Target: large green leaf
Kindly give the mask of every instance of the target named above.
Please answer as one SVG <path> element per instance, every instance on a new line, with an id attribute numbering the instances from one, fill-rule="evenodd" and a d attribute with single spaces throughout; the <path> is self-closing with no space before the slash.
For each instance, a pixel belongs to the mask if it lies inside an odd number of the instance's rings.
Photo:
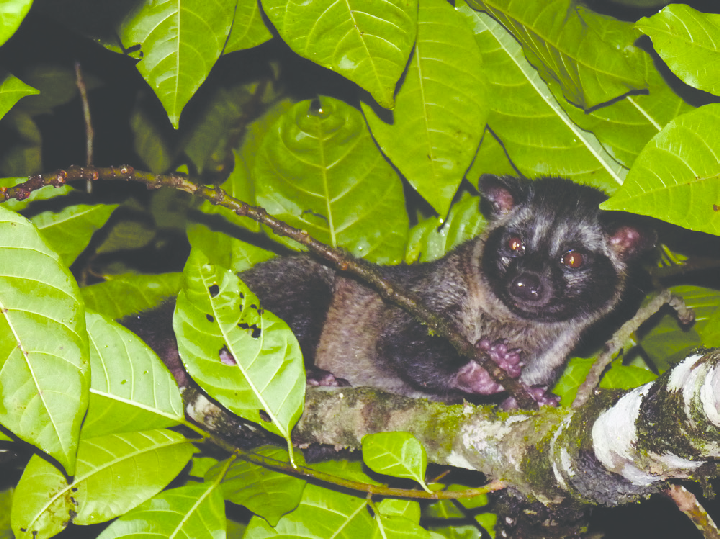
<path id="1" fill-rule="evenodd" d="M 177 537 L 186 537 L 196 539 L 225 539 L 226 520 L 223 500 L 217 485 L 209 483 L 187 485 L 186 486 L 165 491 L 127 513 L 114 522 L 98 536 L 98 539 L 108 539 L 149 536 L 172 538 Z"/>
<path id="2" fill-rule="evenodd" d="M 0 207 L 0 353 L 0 422 L 19 437 L 35 445 L 59 461 L 70 476 L 75 472 L 75 459 L 80 426 L 88 404 L 89 366 L 84 313 L 76 283 L 69 272 L 61 263 L 58 255 L 50 249 L 29 221 L 4 207 Z"/>
<path id="3" fill-rule="evenodd" d="M 263 518 L 254 517 L 248 526 L 246 536 L 255 539 L 282 537 L 298 537 L 298 530 L 307 530 L 307 523 L 312 523 L 312 530 L 303 534 L 304 537 L 311 538 L 333 537 L 340 539 L 350 539 L 371 537 L 374 525 L 367 508 L 368 501 L 363 497 L 350 496 L 336 491 L 332 491 L 316 485 L 308 484 L 304 491 L 302 502 L 296 510 L 283 517 L 273 529 Z"/>
<path id="4" fill-rule="evenodd" d="M 640 19 L 637 23 L 638 29 L 650 37 L 657 52 L 675 74 L 690 86 L 716 94 L 720 94 L 720 72 L 715 67 L 720 61 L 720 15 L 701 13 L 686 5 L 680 4 L 671 4 L 652 17 Z"/>
<path id="5" fill-rule="evenodd" d="M 236 2 L 231 0 L 147 0 L 137 12 L 121 28 L 121 39 L 126 48 L 141 45 L 138 69 L 160 99 L 173 125 L 177 128 L 182 110 L 189 100 L 204 81 L 221 52 L 231 28 Z"/>
<path id="6" fill-rule="evenodd" d="M 374 137 L 384 152 L 414 187 L 433 207 L 441 217 L 445 216 L 458 187 L 475 154 L 484 130 L 489 107 L 484 79 L 482 75 L 481 58 L 471 31 L 445 0 L 422 0 L 418 15 L 418 34 L 414 52 L 396 99 L 393 122 L 384 122 L 368 104 L 363 103 L 363 111 Z"/>
<path id="7" fill-rule="evenodd" d="M 503 27 L 486 14 L 477 12 L 458 2 L 458 8 L 471 25 L 483 57 L 483 64 L 489 80 L 491 112 L 487 122 L 494 134 L 499 138 L 513 163 L 522 174 L 529 177 L 548 175 L 564 176 L 610 190 L 621 184 L 626 172 L 603 147 L 593 134 L 580 128 L 566 113 L 536 71 L 526 60 L 519 44 Z"/>
<path id="8" fill-rule="evenodd" d="M 0 4 L 0 45 L 4 44 L 16 31 L 32 6 L 33 0 L 4 0 Z"/>
<path id="9" fill-rule="evenodd" d="M 574 122 L 584 129 L 593 132 L 611 155 L 629 169 L 645 145 L 670 121 L 680 115 L 692 110 L 693 106 L 685 102 L 680 96 L 676 94 L 656 67 L 653 57 L 642 52 L 642 59 L 648 85 L 648 93 L 628 95 L 621 99 L 588 112 L 580 110 L 568 103 L 561 103 Z"/>
<path id="10" fill-rule="evenodd" d="M 586 10 L 580 10 L 572 0 L 553 0 L 529 2 L 525 0 L 470 0 L 469 3 L 473 8 L 486 11 L 504 25 L 522 45 L 526 56 L 546 80 L 556 79 L 559 83 L 567 100 L 584 109 L 591 108 L 614 99 L 632 90 L 644 89 L 643 72 L 636 63 L 632 50 L 633 46 L 626 43 L 624 39 L 619 42 L 606 41 L 607 37 L 599 34 L 596 25 L 588 25 L 585 19 L 589 17 L 603 17 Z"/>
<path id="11" fill-rule="evenodd" d="M 432 539 L 447 536 L 439 534 L 433 534 L 419 525 L 420 515 L 420 508 L 418 502 L 396 499 L 390 499 L 386 498 L 375 505 L 378 525 L 371 539 L 383 539 L 387 537 L 391 537 L 399 539 L 405 537 L 419 539 Z M 453 537 L 465 537 L 453 532 Z"/>
<path id="12" fill-rule="evenodd" d="M 95 311 L 115 320 L 153 308 L 169 297 L 176 296 L 182 286 L 183 278 L 182 273 L 168 273 L 157 275 L 149 275 L 127 274 L 107 277 L 105 282 L 84 287 L 80 291 L 86 306 L 90 310 Z"/>
<path id="13" fill-rule="evenodd" d="M 91 240 L 93 233 L 104 225 L 118 204 L 76 204 L 62 208 L 59 212 L 46 211 L 32 217 L 31 220 L 49 244 L 61 257 L 63 263 L 69 267 L 81 252 L 83 252 Z"/>
<path id="14" fill-rule="evenodd" d="M 87 313 L 87 327 L 90 343 L 91 384 L 88 412 L 81 433 L 83 439 L 109 434 L 175 426 L 184 420 L 183 407 L 178 387 L 167 367 L 138 337 L 120 325 L 94 313 Z"/>
<path id="15" fill-rule="evenodd" d="M 174 328 L 178 341 L 180 355 L 190 375 L 209 394 L 232 412 L 257 423 L 289 440 L 290 430 L 301 414 L 305 393 L 304 366 L 297 340 L 285 323 L 274 315 L 262 309 L 259 301 L 232 271 L 209 265 L 206 256 L 199 249 L 193 249 L 185 269 L 187 287 L 179 294 L 174 319 Z"/>
<path id="16" fill-rule="evenodd" d="M 303 490 L 306 484 L 304 480 L 238 459 L 233 462 L 225 471 L 226 463 L 221 461 L 207 472 L 206 480 L 213 480 L 217 478 L 222 478 L 222 487 L 223 497 L 233 503 L 247 507 L 249 510 L 265 519 L 272 525 L 276 525 L 280 518 L 297 507 L 300 501 Z M 288 453 L 279 448 L 275 447 L 264 447 L 253 451 L 253 454 L 273 459 L 288 464 Z M 294 460 L 300 464 L 304 464 L 300 457 L 296 455 Z"/>
<path id="17" fill-rule="evenodd" d="M 378 263 L 399 263 L 403 258 L 408 229 L 408 218 L 404 208 L 404 195 L 401 180 L 374 143 L 360 112 L 341 101 L 321 97 L 319 106 L 308 101 L 296 104 L 282 116 L 264 137 L 256 157 L 255 174 L 257 202 L 271 214 L 296 227 L 306 230 L 315 238 L 334 247 L 343 247 L 354 254 Z M 280 242 L 297 249 L 295 242 L 275 236 Z"/>
<path id="18" fill-rule="evenodd" d="M 233 25 L 224 52 L 225 53 L 252 48 L 272 38 L 272 34 L 265 24 L 259 4 L 259 0 L 238 0 Z"/>
<path id="19" fill-rule="evenodd" d="M 100 437 L 84 440 L 79 444 L 77 472 L 72 482 L 68 483 L 63 473 L 49 462 L 37 455 L 33 456 L 24 471 L 15 494 L 12 511 L 12 526 L 17 538 L 51 537 L 66 527 L 71 521 L 80 524 L 92 524 L 106 521 L 123 514 L 156 494 L 175 478 L 192 456 L 193 446 L 180 434 L 166 430 L 150 430 Z"/>
<path id="20" fill-rule="evenodd" d="M 720 139 L 715 136 L 720 128 L 720 104 L 711 104 L 682 115 L 671 122 L 649 143 L 637 158 L 622 188 L 600 206 L 604 209 L 628 211 L 651 216 L 694 230 L 720 234 L 720 212 L 717 205 L 720 200 L 720 163 L 717 158 L 720 153 Z"/>
<path id="21" fill-rule="evenodd" d="M 308 2 L 293 0 L 263 0 L 262 4 L 264 11 L 283 39 L 293 51 L 301 56 L 339 73 L 368 91 L 382 107 L 393 108 L 395 87 L 405 67 L 414 42 L 417 29 L 417 0 L 353 0 L 342 2 L 331 0 L 315 0 Z"/>
<path id="22" fill-rule="evenodd" d="M 94 232 L 104 225 L 118 204 L 86 204 L 88 197 L 67 185 L 57 188 L 47 187 L 33 191 L 28 198 L 22 201 L 11 199 L 5 203 L 5 207 L 18 212 L 23 212 L 38 229 L 53 250 L 61 256 L 63 264 L 69 267 L 80 253 L 86 248 Z M 0 178 L 0 187 L 12 187 L 28 179 L 27 178 Z M 54 199 L 50 204 L 41 201 Z"/>

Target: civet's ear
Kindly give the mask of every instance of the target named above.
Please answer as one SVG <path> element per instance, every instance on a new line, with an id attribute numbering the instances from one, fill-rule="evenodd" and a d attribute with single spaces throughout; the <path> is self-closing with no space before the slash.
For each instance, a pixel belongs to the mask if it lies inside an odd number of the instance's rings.
<path id="1" fill-rule="evenodd" d="M 511 176 L 498 176 L 487 174 L 479 178 L 479 189 L 484 201 L 489 202 L 489 211 L 491 215 L 495 217 L 507 214 L 515 207 L 520 204 L 527 201 L 528 195 L 526 184 Z"/>
<path id="2" fill-rule="evenodd" d="M 655 247 L 657 240 L 657 234 L 648 223 L 639 216 L 618 212 L 602 212 L 601 218 L 610 249 L 615 252 L 620 259 L 626 261 L 636 257 Z"/>

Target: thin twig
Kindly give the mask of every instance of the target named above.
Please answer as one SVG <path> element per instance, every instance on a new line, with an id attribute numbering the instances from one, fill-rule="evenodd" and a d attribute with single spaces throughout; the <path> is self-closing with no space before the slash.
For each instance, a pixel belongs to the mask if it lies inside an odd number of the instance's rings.
<path id="1" fill-rule="evenodd" d="M 83 75 L 82 69 L 80 64 L 77 60 L 75 64 L 76 82 L 80 95 L 83 108 L 83 112 L 86 134 L 86 160 L 85 165 L 90 168 L 93 165 L 94 157 L 94 130 L 92 122 L 86 84 Z M 88 179 L 86 182 L 86 192 L 92 193 L 92 181 Z"/>
<path id="2" fill-rule="evenodd" d="M 195 183 L 184 174 L 156 175 L 149 172 L 139 171 L 128 165 L 116 167 L 84 167 L 72 166 L 67 169 L 30 177 L 27 181 L 12 188 L 0 188 L 0 201 L 12 198 L 23 200 L 33 191 L 47 185 L 58 187 L 68 181 L 81 179 L 141 181 L 150 189 L 167 187 L 186 192 L 232 211 L 238 215 L 248 217 L 271 228 L 276 234 L 289 237 L 329 263 L 340 271 L 346 272 L 358 277 L 375 289 L 382 298 L 400 307 L 427 326 L 433 334 L 446 338 L 462 357 L 474 359 L 490 376 L 515 398 L 520 408 L 531 410 L 539 408 L 537 403 L 518 380 L 513 379 L 483 351 L 468 341 L 452 322 L 427 309 L 416 296 L 383 278 L 376 266 L 339 249 L 333 249 L 310 236 L 307 231 L 295 228 L 267 213 L 263 208 L 252 206 L 230 196 L 218 187 L 208 187 Z"/>
<path id="3" fill-rule="evenodd" d="M 634 316 L 622 326 L 604 346 L 602 352 L 592 366 L 585 380 L 578 390 L 572 405 L 573 408 L 579 408 L 587 401 L 594 388 L 598 385 L 603 372 L 610 363 L 614 355 L 620 350 L 634 332 L 647 320 L 656 313 L 663 305 L 668 304 L 676 311 L 678 318 L 683 325 L 691 323 L 694 319 L 694 312 L 686 306 L 683 300 L 677 296 L 673 296 L 669 290 L 665 289 L 657 294 L 648 304 L 640 308 Z"/>
<path id="4" fill-rule="evenodd" d="M 680 511 L 686 515 L 703 535 L 706 539 L 720 539 L 720 531 L 705 509 L 698 501 L 695 495 L 680 485 L 670 485 L 663 493 L 676 504 Z"/>

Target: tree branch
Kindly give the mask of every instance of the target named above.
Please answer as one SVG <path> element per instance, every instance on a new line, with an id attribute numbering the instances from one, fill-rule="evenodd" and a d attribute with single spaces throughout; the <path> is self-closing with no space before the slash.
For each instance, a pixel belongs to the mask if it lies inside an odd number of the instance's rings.
<path id="1" fill-rule="evenodd" d="M 4 201 L 13 198 L 23 201 L 33 191 L 48 185 L 58 187 L 72 180 L 122 180 L 144 182 L 149 190 L 167 187 L 186 192 L 232 211 L 239 216 L 249 217 L 269 227 L 277 234 L 289 237 L 329 263 L 338 270 L 358 277 L 375 289 L 382 298 L 400 307 L 427 326 L 428 330 L 447 339 L 462 357 L 475 360 L 497 382 L 516 399 L 520 407 L 526 409 L 537 409 L 537 403 L 529 394 L 522 383 L 512 378 L 503 370 L 482 350 L 466 339 L 453 323 L 427 309 L 418 298 L 409 292 L 383 278 L 375 266 L 344 251 L 332 248 L 311 237 L 306 231 L 291 226 L 267 213 L 263 208 L 252 206 L 230 196 L 218 187 L 208 187 L 195 183 L 184 174 L 158 175 L 136 170 L 127 164 L 117 167 L 82 167 L 74 166 L 47 174 L 33 176 L 23 183 L 11 188 L 0 188 L 0 199 Z"/>

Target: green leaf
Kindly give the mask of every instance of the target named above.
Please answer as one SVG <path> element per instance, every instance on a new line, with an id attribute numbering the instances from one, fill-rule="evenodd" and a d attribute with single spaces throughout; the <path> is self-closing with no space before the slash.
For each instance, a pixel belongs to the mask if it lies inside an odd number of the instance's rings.
<path id="1" fill-rule="evenodd" d="M 4 0 L 0 5 L 0 45 L 4 44 L 16 31 L 32 6 L 33 0 Z"/>
<path id="2" fill-rule="evenodd" d="M 357 482 L 366 483 L 378 486 L 384 484 L 368 476 L 363 464 L 360 460 L 355 460 L 341 459 L 339 460 L 328 460 L 312 464 L 311 468 L 320 472 L 344 479 Z"/>
<path id="3" fill-rule="evenodd" d="M 57 188 L 47 187 L 32 191 L 28 199 L 21 201 L 10 199 L 3 206 L 18 212 L 22 211 L 38 229 L 54 251 L 60 255 L 64 264 L 69 267 L 83 250 L 87 247 L 94 232 L 103 226 L 118 204 L 85 204 L 89 197 L 67 185 Z M 0 187 L 12 187 L 27 180 L 26 177 L 20 178 L 0 178 Z M 51 204 L 41 202 L 52 199 Z"/>
<path id="4" fill-rule="evenodd" d="M 273 528 L 263 518 L 253 517 L 247 529 L 246 536 L 255 539 L 261 539 L 278 537 L 298 537 L 298 530 L 303 530 L 303 537 L 310 539 L 320 539 L 330 537 L 342 539 L 350 539 L 371 537 L 374 525 L 367 509 L 367 500 L 363 497 L 350 496 L 308 483 L 305 489 L 301 503 L 297 509 L 281 518 L 277 525 Z M 312 528 L 308 529 L 307 523 L 312 523 Z"/>
<path id="5" fill-rule="evenodd" d="M 469 538 L 480 539 L 480 535 L 477 526 L 469 525 L 463 526 L 458 524 L 468 521 L 468 516 L 474 515 L 473 519 L 495 537 L 493 529 L 497 520 L 497 516 L 489 511 L 487 507 L 480 511 L 478 509 L 488 505 L 488 498 L 485 494 L 466 499 L 460 499 L 456 501 L 448 500 L 443 500 L 429 504 L 424 510 L 424 516 L 432 519 L 432 530 L 443 537 Z M 446 489 L 450 491 L 464 490 L 468 488 L 468 484 L 450 484 Z M 470 510 L 465 512 L 463 508 Z"/>
<path id="6" fill-rule="evenodd" d="M 471 184 L 477 188 L 481 176 L 485 174 L 491 174 L 500 176 L 507 175 L 516 175 L 517 171 L 513 166 L 509 159 L 505 149 L 495 135 L 486 127 L 479 149 L 471 166 L 466 175 Z M 462 0 L 458 0 L 455 6 L 459 6 Z"/>
<path id="7" fill-rule="evenodd" d="M 0 309 L 2 313 L 0 320 L 0 422 L 20 438 L 40 448 L 59 461 L 69 475 L 73 475 L 80 426 L 87 407 L 90 376 L 84 314 L 77 286 L 69 271 L 61 264 L 59 256 L 50 249 L 28 220 L 0 206 Z"/>
<path id="8" fill-rule="evenodd" d="M 226 521 L 223 500 L 217 485 L 206 483 L 168 490 L 152 498 L 119 518 L 99 535 L 97 539 L 109 539 L 133 537 L 187 537 L 195 539 L 217 539 L 225 537 Z"/>
<path id="9" fill-rule="evenodd" d="M 644 147 L 668 122 L 684 113 L 691 111 L 693 107 L 682 99 L 665 80 L 656 67 L 652 56 L 642 53 L 642 59 L 648 83 L 648 93 L 628 95 L 619 100 L 587 112 L 582 111 L 569 104 L 564 104 L 564 109 L 580 127 L 595 134 L 602 144 L 613 157 L 626 167 L 630 168 Z"/>
<path id="10" fill-rule="evenodd" d="M 86 317 L 90 346 L 91 384 L 88 411 L 81 433 L 83 439 L 109 434 L 174 426 L 184 421 L 184 412 L 179 390 L 171 373 L 158 357 L 134 334 L 120 325 L 97 314 L 88 313 Z"/>
<path id="11" fill-rule="evenodd" d="M 123 44 L 126 48 L 141 44 L 141 59 L 138 65 L 139 71 L 153 89 L 163 105 L 174 127 L 178 128 L 181 111 L 205 79 L 221 52 L 232 25 L 235 3 L 228 0 L 160 0 L 145 2 L 132 18 L 124 23 L 120 33 Z"/>
<path id="12" fill-rule="evenodd" d="M 317 0 L 310 2 L 288 2 L 284 0 L 263 0 L 262 5 L 264 11 L 282 38 L 294 52 L 322 66 L 337 72 L 367 90 L 380 105 L 386 108 L 393 108 L 395 87 L 406 65 L 412 49 L 417 29 L 417 0 L 367 0 L 351 2 L 336 2 L 332 0 Z"/>
<path id="13" fill-rule="evenodd" d="M 150 430 L 100 437 L 81 441 L 78 450 L 77 472 L 72 483 L 68 484 L 63 473 L 50 463 L 37 455 L 33 456 L 24 471 L 15 493 L 12 511 L 13 530 L 18 538 L 49 537 L 59 532 L 72 521 L 77 524 L 92 524 L 106 521 L 123 514 L 161 491 L 182 469 L 192 456 L 193 446 L 180 434 L 166 430 Z"/>
<path id="14" fill-rule="evenodd" d="M 273 314 L 262 310 L 259 301 L 232 271 L 208 265 L 206 256 L 197 249 L 192 251 L 185 270 L 187 284 L 178 297 L 173 328 L 178 339 L 180 355 L 190 375 L 207 392 L 233 413 L 257 423 L 289 440 L 290 430 L 301 414 L 305 393 L 304 366 L 298 343 L 288 326 Z"/>
<path id="15" fill-rule="evenodd" d="M 7 489 L 0 491 L 0 539 L 13 539 L 10 517 L 14 490 L 13 488 L 7 488 Z"/>
<path id="16" fill-rule="evenodd" d="M 190 459 L 194 451 L 193 445 L 179 433 L 162 429 L 111 435 L 82 440 L 78 452 L 78 471 L 72 485 L 73 497 L 77 503 L 75 523 L 83 525 L 104 522 L 121 515 L 159 492 L 177 476 Z"/>
<path id="17" fill-rule="evenodd" d="M 415 523 L 419 522 L 421 514 L 421 509 L 419 503 L 416 501 L 386 498 L 380 501 L 376 506 L 380 513 L 386 516 L 400 516 Z"/>
<path id="18" fill-rule="evenodd" d="M 560 406 L 570 406 L 574 400 L 579 387 L 585 380 L 595 360 L 594 358 L 582 358 L 576 357 L 570 359 L 561 376 L 552 390 L 553 393 L 561 397 Z"/>
<path id="19" fill-rule="evenodd" d="M 265 24 L 258 0 L 238 0 L 232 27 L 227 43 L 223 52 L 225 54 L 235 51 L 249 49 L 265 42 L 272 38 L 272 34 Z"/>
<path id="20" fill-rule="evenodd" d="M 487 125 L 499 139 L 515 167 L 526 177 L 552 175 L 568 177 L 581 183 L 589 183 L 607 190 L 612 190 L 623 181 L 626 171 L 603 147 L 593 134 L 582 129 L 572 121 L 533 67 L 528 63 L 519 44 L 503 27 L 486 14 L 476 12 L 458 2 L 458 9 L 472 27 L 483 58 L 483 65 L 488 77 L 491 109 Z"/>
<path id="21" fill-rule="evenodd" d="M 58 253 L 66 266 L 70 267 L 79 254 L 83 252 L 91 240 L 93 233 L 104 225 L 118 204 L 107 205 L 103 204 L 75 204 L 63 208 L 57 212 L 46 211 L 34 216 L 30 219 L 53 249 Z"/>
<path id="22" fill-rule="evenodd" d="M 412 539 L 430 539 L 433 537 L 429 531 L 424 529 L 417 523 L 403 517 L 392 515 L 385 515 L 381 513 L 376 516 L 377 527 L 372 535 L 372 539 L 384 539 L 388 538 L 399 539 L 405 538 Z"/>
<path id="23" fill-rule="evenodd" d="M 412 434 L 403 432 L 384 432 L 363 436 L 362 443 L 363 459 L 367 466 L 375 472 L 396 477 L 413 479 L 423 486 L 427 491 L 428 489 L 424 479 L 427 466 L 427 456 L 424 448 Z"/>
<path id="24" fill-rule="evenodd" d="M 241 460 L 235 460 L 226 471 L 221 484 L 223 497 L 233 503 L 244 506 L 254 513 L 268 521 L 274 527 L 281 517 L 296 508 L 300 502 L 301 497 L 306 484 L 304 480 Z M 260 455 L 288 464 L 288 453 L 276 447 L 265 447 L 254 450 L 252 454 Z M 205 480 L 213 480 L 219 476 L 225 465 L 221 462 L 209 470 Z M 301 456 L 295 456 L 295 460 L 302 464 Z"/>
<path id="25" fill-rule="evenodd" d="M 11 139 L 6 141 L 3 147 L 3 151 L 0 155 L 0 169 L 5 176 L 27 176 L 42 172 L 42 137 L 38 126 L 28 113 L 22 112 L 21 107 L 16 107 L 2 119 L 5 126 L 11 133 Z"/>
<path id="26" fill-rule="evenodd" d="M 651 38 L 655 49 L 671 70 L 685 83 L 696 88 L 716 94 L 720 94 L 720 74 L 716 69 L 708 68 L 717 64 L 720 60 L 720 15 L 702 13 L 684 4 L 671 4 L 652 17 L 640 19 L 636 24 L 637 28 Z"/>
<path id="27" fill-rule="evenodd" d="M 626 211 L 652 216 L 689 229 L 720 235 L 720 213 L 714 204 L 720 200 L 720 163 L 716 157 L 720 152 L 720 139 L 713 135 L 720 130 L 720 104 L 707 105 L 683 115 L 670 122 L 643 150 L 636 160 L 622 188 L 601 205 L 601 209 Z"/>
<path id="28" fill-rule="evenodd" d="M 577 7 L 572 0 L 552 0 L 541 2 L 528 2 L 524 0 L 470 0 L 469 3 L 473 8 L 486 11 L 512 32 L 513 36 L 521 43 L 528 60 L 540 73 L 545 80 L 557 79 L 567 100 L 585 110 L 612 100 L 632 90 L 640 90 L 645 88 L 642 71 L 636 63 L 632 45 L 622 41 L 618 42 L 606 41 L 608 37 L 600 35 L 597 31 L 598 23 L 588 24 L 585 20 L 592 16 L 600 20 L 603 16 Z"/>
<path id="29" fill-rule="evenodd" d="M 612 364 L 611 368 L 605 373 L 600 383 L 600 388 L 611 389 L 621 389 L 626 390 L 638 387 L 656 379 L 657 375 L 650 370 L 630 365 L 623 365 L 621 360 L 615 360 Z"/>
<path id="30" fill-rule="evenodd" d="M 409 264 L 417 261 L 422 262 L 428 262 L 440 258 L 461 243 L 478 235 L 486 227 L 487 222 L 480 212 L 480 198 L 464 192 L 461 199 L 451 207 L 448 217 L 444 220 L 438 217 L 431 217 L 422 221 L 411 229 L 405 262 Z"/>
<path id="31" fill-rule="evenodd" d="M 11 75 L 7 75 L 0 84 L 0 119 L 21 99 L 26 96 L 31 95 L 38 94 L 39 91 L 21 81 L 21 80 Z M 0 4 L 0 20 L 2 24 L 6 24 L 3 12 L 7 3 L 7 2 Z M 0 32 L 0 42 L 2 40 L 2 35 Z M 10 2 L 18 4 L 18 2 Z"/>
<path id="32" fill-rule="evenodd" d="M 263 139 L 256 159 L 255 174 L 257 202 L 272 215 L 294 226 L 305 230 L 317 239 L 334 247 L 343 247 L 354 254 L 378 263 L 399 263 L 404 254 L 408 228 L 402 184 L 396 173 L 377 148 L 360 113 L 355 109 L 338 100 L 324 97 L 320 99 L 320 108 L 308 101 L 296 104 L 280 118 L 271 131 Z M 277 237 L 280 242 L 297 249 L 295 242 Z"/>
<path id="33" fill-rule="evenodd" d="M 136 102 L 131 112 L 129 121 L 133 136 L 133 146 L 135 151 L 154 174 L 162 174 L 170 168 L 176 157 L 176 148 L 174 132 L 164 117 L 152 114 L 151 109 L 147 101 L 140 96 Z"/>
<path id="34" fill-rule="evenodd" d="M 482 136 L 488 112 L 488 104 L 479 51 L 467 26 L 445 0 L 424 0 L 420 5 L 418 16 L 418 33 L 414 52 L 396 99 L 396 105 L 392 121 L 387 122 L 380 118 L 369 105 L 363 103 L 362 108 L 374 137 L 383 151 L 414 187 L 433 207 L 441 217 L 445 217 L 457 189 L 474 156 Z"/>
<path id="35" fill-rule="evenodd" d="M 107 277 L 105 282 L 92 285 L 82 288 L 80 292 L 87 309 L 100 313 L 113 320 L 118 320 L 130 315 L 142 312 L 157 306 L 165 299 L 176 296 L 182 286 L 183 278 L 182 273 L 168 273 L 157 275 L 149 275 L 127 274 Z"/>

